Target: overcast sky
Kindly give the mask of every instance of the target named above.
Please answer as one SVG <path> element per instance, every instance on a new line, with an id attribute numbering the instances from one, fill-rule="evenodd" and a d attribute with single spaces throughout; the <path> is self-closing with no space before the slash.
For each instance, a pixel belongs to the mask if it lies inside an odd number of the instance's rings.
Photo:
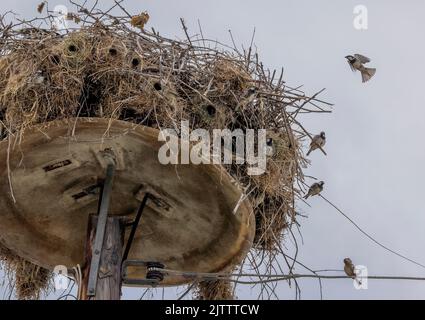
<path id="1" fill-rule="evenodd" d="M 360 0 L 356 1 L 304 0 L 255 1 L 251 0 L 181 0 L 177 1 L 155 0 L 127 0 L 127 9 L 134 14 L 147 10 L 151 17 L 148 26 L 152 26 L 163 35 L 182 38 L 179 18 L 183 17 L 192 33 L 196 33 L 199 18 L 206 37 L 230 43 L 228 32 L 230 28 L 238 44 L 249 44 L 254 26 L 256 30 L 255 40 L 262 62 L 271 69 L 285 67 L 285 81 L 292 86 L 304 85 L 305 92 L 311 94 L 323 88 L 328 89 L 320 98 L 335 103 L 333 114 L 313 115 L 303 118 L 306 127 L 312 132 L 327 131 L 327 158 L 319 152 L 311 153 L 312 165 L 306 172 L 326 182 L 323 194 L 341 208 L 367 231 L 384 244 L 424 264 L 425 222 L 422 187 L 425 180 L 425 149 L 421 140 L 425 126 L 425 99 L 424 95 L 425 53 L 423 34 L 425 27 L 425 2 L 420 0 Z M 351 257 L 354 263 L 367 266 L 370 275 L 398 275 L 425 276 L 425 270 L 388 253 L 369 241 L 321 198 L 311 198 L 311 207 L 301 206 L 302 212 L 309 218 L 300 220 L 304 243 L 300 248 L 299 261 L 313 269 L 342 269 L 342 258 Z M 355 291 L 350 280 L 324 280 L 324 299 L 425 299 L 425 287 L 423 282 L 384 281 L 370 281 L 368 290 Z M 359 73 L 353 75 L 343 56 L 352 53 L 361 53 L 373 59 L 370 65 L 377 68 L 376 76 L 368 83 L 362 85 Z M 13 10 L 25 17 L 32 17 L 39 0 L 14 1 L 0 1 L 0 11 Z M 369 28 L 365 32 L 353 28 L 353 7 L 361 4 L 367 6 L 369 17 Z M 319 299 L 318 281 L 302 280 L 302 299 Z M 283 299 L 294 299 L 294 291 L 283 282 L 279 287 L 279 296 Z M 256 298 L 250 287 L 242 287 L 238 292 L 239 298 Z M 140 297 L 140 290 L 125 290 L 125 298 Z M 58 4 L 67 4 L 63 1 L 49 1 L 51 8 Z M 167 297 L 175 297 L 175 290 L 168 290 Z M 103 7 L 109 6 L 110 1 L 101 1 Z"/>

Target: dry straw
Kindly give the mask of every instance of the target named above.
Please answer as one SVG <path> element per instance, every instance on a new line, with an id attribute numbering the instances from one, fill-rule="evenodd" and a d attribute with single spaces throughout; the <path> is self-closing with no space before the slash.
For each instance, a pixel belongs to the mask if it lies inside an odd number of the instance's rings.
<path id="1" fill-rule="evenodd" d="M 11 291 L 15 292 L 17 299 L 24 300 L 39 299 L 42 292 L 46 295 L 51 291 L 51 275 L 49 271 L 30 262 L 16 255 L 9 249 L 0 243 L 0 263 L 4 266 L 3 271 L 8 281 L 9 285 L 13 284 L 14 288 L 12 286 Z"/>
<path id="2" fill-rule="evenodd" d="M 257 224 L 257 231 L 253 250 L 261 255 L 267 254 L 273 256 L 278 250 L 286 230 L 296 222 L 295 200 L 302 194 L 303 169 L 308 163 L 302 154 L 302 140 L 312 136 L 300 123 L 300 114 L 328 112 L 329 104 L 318 99 L 316 95 L 308 97 L 298 88 L 288 87 L 283 79 L 283 70 L 279 73 L 265 69 L 252 45 L 246 49 L 226 46 L 199 36 L 190 37 L 183 20 L 182 25 L 187 39 L 180 41 L 168 39 L 145 29 L 150 17 L 145 13 L 135 16 L 130 15 L 118 0 L 110 10 L 102 11 L 97 8 L 88 9 L 71 1 L 76 10 L 66 15 L 71 28 L 60 30 L 51 27 L 56 17 L 47 4 L 37 7 L 44 17 L 22 22 L 9 13 L 0 18 L 0 139 L 4 140 L 11 136 L 21 136 L 27 128 L 33 125 L 71 117 L 98 117 L 119 119 L 157 128 L 180 128 L 180 120 L 189 120 L 192 128 L 219 129 L 267 129 L 270 146 L 274 152 L 268 157 L 267 172 L 260 176 L 248 176 L 246 165 L 230 165 L 226 168 L 245 190 L 253 206 Z M 219 296 L 227 296 L 226 290 L 216 284 L 202 284 L 200 297 L 214 298 L 214 291 Z M 15 259 L 8 260 L 7 250 L 4 261 L 17 271 Z M 44 272 L 33 277 L 34 281 L 44 282 Z M 110 11 L 120 8 L 122 15 L 111 15 Z M 38 297 L 33 293 L 21 297 Z M 268 263 L 273 259 L 262 259 Z"/>
<path id="3" fill-rule="evenodd" d="M 225 280 L 212 280 L 208 281 L 200 281 L 195 291 L 195 297 L 199 300 L 230 300 L 234 299 L 233 294 L 232 286 L 230 282 Z"/>

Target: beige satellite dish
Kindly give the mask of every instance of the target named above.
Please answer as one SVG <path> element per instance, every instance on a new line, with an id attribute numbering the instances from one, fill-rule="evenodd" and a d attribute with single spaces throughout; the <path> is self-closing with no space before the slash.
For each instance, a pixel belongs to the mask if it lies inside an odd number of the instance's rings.
<path id="1" fill-rule="evenodd" d="M 122 121 L 94 118 L 82 118 L 67 120 L 58 120 L 26 130 L 21 137 L 0 143 L 0 241 L 20 256 L 36 264 L 52 270 L 58 265 L 70 267 L 87 264 L 87 251 L 89 216 L 99 213 L 99 197 L 105 190 L 103 185 L 111 158 L 107 153 L 113 154 L 114 174 L 111 183 L 109 206 L 105 204 L 108 217 L 121 217 L 127 221 L 133 221 L 144 199 L 145 207 L 138 226 L 134 230 L 134 237 L 127 259 L 162 263 L 168 269 L 196 272 L 217 272 L 229 270 L 241 261 L 251 247 L 255 231 L 255 223 L 250 204 L 247 200 L 241 201 L 242 192 L 238 185 L 221 166 L 213 165 L 162 165 L 158 160 L 158 151 L 164 142 L 158 141 L 158 130 Z M 187 283 L 188 279 L 178 276 L 166 276 L 159 285 L 177 285 Z M 127 275 L 130 279 L 146 278 L 146 268 L 130 267 Z M 123 245 L 128 241 L 130 231 L 126 229 Z"/>

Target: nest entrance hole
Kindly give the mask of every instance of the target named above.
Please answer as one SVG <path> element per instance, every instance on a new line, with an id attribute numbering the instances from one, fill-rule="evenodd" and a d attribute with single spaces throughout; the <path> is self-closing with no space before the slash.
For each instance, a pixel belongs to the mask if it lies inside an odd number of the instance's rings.
<path id="1" fill-rule="evenodd" d="M 139 58 L 133 58 L 131 62 L 131 65 L 135 68 L 139 66 L 141 62 Z"/>
<path id="2" fill-rule="evenodd" d="M 162 90 L 162 86 L 160 82 L 155 82 L 153 86 L 156 91 L 160 91 Z"/>
<path id="3" fill-rule="evenodd" d="M 216 108 L 212 105 L 208 105 L 206 108 L 206 110 L 209 116 L 213 117 L 214 115 L 215 117 L 216 112 Z"/>
<path id="4" fill-rule="evenodd" d="M 119 54 L 118 53 L 117 49 L 112 47 L 113 48 L 108 49 L 110 50 L 108 51 L 110 56 L 115 57 Z"/>
<path id="5" fill-rule="evenodd" d="M 68 47 L 68 51 L 72 53 L 75 53 L 79 51 L 78 47 L 74 44 L 70 44 Z"/>
<path id="6" fill-rule="evenodd" d="M 79 116 L 84 117 L 93 117 L 97 115 L 99 109 L 98 107 L 102 99 L 102 95 L 103 89 L 101 83 L 92 79 L 91 77 L 87 76 L 84 80 L 82 91 L 79 101 Z"/>

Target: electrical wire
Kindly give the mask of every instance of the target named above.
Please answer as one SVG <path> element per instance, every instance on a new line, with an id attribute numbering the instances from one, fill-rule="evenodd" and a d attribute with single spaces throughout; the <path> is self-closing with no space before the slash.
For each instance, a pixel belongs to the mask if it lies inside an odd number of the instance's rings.
<path id="1" fill-rule="evenodd" d="M 335 209 L 341 214 L 353 225 L 363 234 L 373 242 L 382 248 L 391 253 L 403 259 L 423 268 L 425 268 L 425 265 L 418 262 L 384 245 L 375 239 L 365 231 L 347 215 L 340 209 L 334 204 L 322 195 L 320 193 L 319 196 Z"/>
<path id="2" fill-rule="evenodd" d="M 170 276 L 180 276 L 185 278 L 210 281 L 217 280 L 224 280 L 239 283 L 255 283 L 279 281 L 293 279 L 304 278 L 327 279 L 352 279 L 352 277 L 345 275 L 330 275 L 308 274 L 260 274 L 256 273 L 251 274 L 247 273 L 236 274 L 220 273 L 206 273 L 182 271 L 167 269 L 153 268 L 156 270 Z M 425 281 L 425 277 L 403 276 L 381 276 L 366 276 L 365 277 L 359 276 L 359 279 L 365 278 L 375 280 L 402 280 L 421 281 Z M 236 277 L 243 278 L 241 277 L 260 278 L 266 278 L 269 280 L 262 280 L 254 282 L 246 282 L 232 279 L 232 277 Z"/>

